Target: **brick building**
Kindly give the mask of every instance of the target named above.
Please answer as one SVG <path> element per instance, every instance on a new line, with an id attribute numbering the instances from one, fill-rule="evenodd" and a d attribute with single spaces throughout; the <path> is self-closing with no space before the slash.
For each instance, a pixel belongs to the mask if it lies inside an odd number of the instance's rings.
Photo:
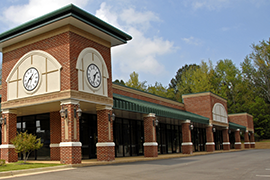
<path id="1" fill-rule="evenodd" d="M 247 113 L 227 115 L 227 100 L 209 92 L 183 95 L 184 104 L 117 84 L 112 83 L 111 58 L 111 47 L 124 44 L 133 38 L 129 35 L 71 4 L 55 11 L 0 34 L 0 50 L 3 54 L 2 73 L 1 103 L 2 115 L 0 150 L 1 158 L 13 163 L 22 157 L 15 153 L 11 140 L 16 136 L 16 132 L 27 131 L 40 137 L 44 145 L 41 149 L 32 153 L 30 158 L 39 159 L 58 160 L 66 164 L 76 164 L 81 163 L 81 159 L 97 158 L 98 161 L 112 161 L 116 157 L 136 156 L 155 157 L 159 154 L 176 153 L 185 153 L 190 154 L 195 151 L 204 151 L 227 150 L 232 148 L 241 149 L 241 131 L 244 139 L 245 148 L 255 148 L 254 138 L 253 117 Z"/>

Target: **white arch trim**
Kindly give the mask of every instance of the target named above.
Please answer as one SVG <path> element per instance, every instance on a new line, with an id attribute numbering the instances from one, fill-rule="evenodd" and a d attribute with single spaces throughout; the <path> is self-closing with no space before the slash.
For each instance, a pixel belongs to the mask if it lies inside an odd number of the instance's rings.
<path id="1" fill-rule="evenodd" d="M 224 106 L 220 103 L 216 103 L 213 107 L 212 112 L 213 116 L 213 120 L 216 121 L 224 123 L 228 123 L 228 117 L 227 112 Z"/>
<path id="2" fill-rule="evenodd" d="M 88 48 L 83 49 L 79 55 L 77 61 L 76 65 L 76 69 L 81 70 L 82 70 L 82 60 L 84 56 L 88 53 L 92 53 L 94 54 L 100 59 L 105 70 L 103 73 L 104 73 L 103 76 L 107 78 L 109 78 L 108 74 L 108 70 L 105 62 L 102 56 L 96 49 L 88 47 Z"/>
<path id="3" fill-rule="evenodd" d="M 46 52 L 41 50 L 34 50 L 32 51 L 31 51 L 27 53 L 22 57 L 20 59 L 15 65 L 12 69 L 8 76 L 6 80 L 6 82 L 9 82 L 10 79 L 18 67 L 29 57 L 33 55 L 39 55 L 46 58 L 59 70 L 63 67 L 61 65 L 53 56 Z"/>

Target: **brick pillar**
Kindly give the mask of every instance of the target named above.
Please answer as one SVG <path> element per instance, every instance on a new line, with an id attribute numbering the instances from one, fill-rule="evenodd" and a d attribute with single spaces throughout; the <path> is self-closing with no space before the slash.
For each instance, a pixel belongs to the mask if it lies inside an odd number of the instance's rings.
<path id="1" fill-rule="evenodd" d="M 80 164 L 81 162 L 81 144 L 79 136 L 79 118 L 76 112 L 79 106 L 79 101 L 67 100 L 66 101 L 62 101 L 61 104 L 62 108 L 67 110 L 67 117 L 61 117 L 61 143 L 59 144 L 60 150 L 60 162 L 63 164 Z"/>
<path id="2" fill-rule="evenodd" d="M 156 128 L 154 124 L 153 126 L 153 121 L 155 121 L 155 114 L 151 113 L 148 114 L 148 115 L 144 117 L 144 137 L 145 141 L 143 145 L 144 147 L 144 157 L 157 157 L 158 155 L 158 143 L 156 141 Z"/>
<path id="3" fill-rule="evenodd" d="M 193 152 L 193 146 L 192 148 L 193 144 L 191 138 L 190 124 L 190 120 L 186 120 L 183 124 L 182 122 L 182 141 L 183 139 L 181 146 L 182 144 L 182 153 L 185 154 L 192 154 Z"/>
<path id="4" fill-rule="evenodd" d="M 223 150 L 230 150 L 230 144 L 229 137 L 228 128 L 222 130 L 223 138 Z"/>
<path id="5" fill-rule="evenodd" d="M 2 124 L 2 145 L 0 145 L 1 151 L 1 159 L 7 160 L 5 161 L 8 162 L 17 162 L 18 160 L 18 155 L 15 151 L 15 147 L 14 146 L 11 142 L 12 139 L 16 137 L 17 129 L 17 125 L 16 127 L 17 121 L 17 115 L 16 111 L 12 110 L 4 110 L 2 113 L 2 117 L 5 118 L 6 118 L 6 124 Z"/>
<path id="6" fill-rule="evenodd" d="M 113 120 L 109 121 L 109 114 L 111 117 L 112 113 L 112 109 L 111 107 L 103 106 L 98 106 L 97 109 L 97 121 L 98 139 L 98 143 L 96 144 L 97 150 L 97 160 L 100 161 L 111 161 L 115 160 L 115 144 L 113 141 Z"/>
<path id="7" fill-rule="evenodd" d="M 250 148 L 255 148 L 255 143 L 254 132 L 251 132 L 250 139 Z"/>
<path id="8" fill-rule="evenodd" d="M 55 111 L 57 112 L 50 112 L 50 159 L 53 161 L 60 161 L 60 149 L 59 145 L 61 141 L 61 117 L 59 111 Z"/>
<path id="9" fill-rule="evenodd" d="M 209 125 L 206 129 L 206 137 L 207 141 L 206 146 L 206 151 L 209 152 L 214 152 L 215 150 L 215 146 L 213 132 L 212 128 L 213 129 L 212 125 Z"/>
<path id="10" fill-rule="evenodd" d="M 244 147 L 246 148 L 250 148 L 249 134 L 247 133 L 249 133 L 247 129 L 244 135 Z"/>
<path id="11" fill-rule="evenodd" d="M 234 132 L 235 134 L 235 149 L 241 149 L 241 142 L 240 133 L 240 129 L 238 129 Z"/>

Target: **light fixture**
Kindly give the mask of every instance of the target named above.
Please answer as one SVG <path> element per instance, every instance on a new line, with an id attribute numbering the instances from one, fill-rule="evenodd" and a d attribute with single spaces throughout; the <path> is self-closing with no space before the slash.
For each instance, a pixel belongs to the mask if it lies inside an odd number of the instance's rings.
<path id="1" fill-rule="evenodd" d="M 213 132 L 216 132 L 216 128 L 214 126 L 212 129 Z"/>
<path id="2" fill-rule="evenodd" d="M 67 118 L 67 109 L 65 109 L 64 110 L 63 105 L 61 109 L 59 112 L 62 118 Z"/>
<path id="3" fill-rule="evenodd" d="M 157 124 L 159 123 L 158 119 L 154 120 L 153 121 L 153 125 L 154 127 L 159 125 Z"/>
<path id="4" fill-rule="evenodd" d="M 250 133 L 247 134 L 250 136 Z"/>
<path id="5" fill-rule="evenodd" d="M 242 131 L 240 131 L 240 135 L 242 135 Z"/>
<path id="6" fill-rule="evenodd" d="M 0 125 L 4 124 L 5 126 L 6 124 L 6 118 L 1 117 L 0 120 Z"/>
<path id="7" fill-rule="evenodd" d="M 190 130 L 193 130 L 194 129 L 194 125 L 192 124 L 190 124 L 189 128 L 190 126 Z"/>
<path id="8" fill-rule="evenodd" d="M 108 118 L 109 122 L 111 122 L 115 120 L 115 114 L 113 112 L 112 115 L 109 113 L 108 114 Z"/>
<path id="9" fill-rule="evenodd" d="M 78 106 L 78 108 L 76 112 L 77 112 L 79 118 L 80 118 L 82 114 L 82 109 L 81 111 L 80 106 Z"/>
<path id="10" fill-rule="evenodd" d="M 228 130 L 228 133 L 231 134 L 231 130 Z"/>

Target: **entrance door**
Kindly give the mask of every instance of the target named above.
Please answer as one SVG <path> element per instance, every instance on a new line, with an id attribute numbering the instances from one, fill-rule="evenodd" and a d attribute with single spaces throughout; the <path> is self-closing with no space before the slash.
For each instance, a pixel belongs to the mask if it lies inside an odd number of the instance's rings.
<path id="1" fill-rule="evenodd" d="M 82 114 L 82 116 L 80 120 L 80 141 L 82 144 L 82 157 L 83 159 L 87 159 L 96 158 L 96 152 L 97 134 L 97 117 L 96 115 L 86 114 Z"/>

